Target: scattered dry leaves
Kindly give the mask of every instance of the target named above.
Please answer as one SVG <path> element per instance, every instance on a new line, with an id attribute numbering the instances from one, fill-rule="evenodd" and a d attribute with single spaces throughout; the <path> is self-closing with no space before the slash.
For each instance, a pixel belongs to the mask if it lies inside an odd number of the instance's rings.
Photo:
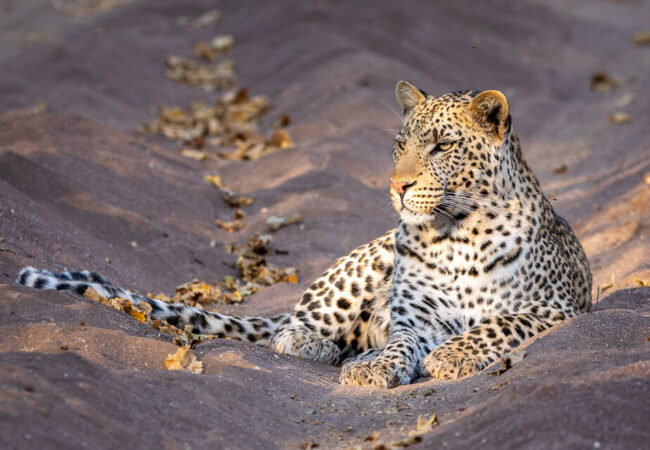
<path id="1" fill-rule="evenodd" d="M 206 65 L 178 55 L 170 55 L 166 61 L 167 71 L 165 75 L 171 80 L 194 87 L 199 87 L 209 91 L 231 88 L 235 85 L 236 81 L 234 62 L 230 59 L 226 59 L 214 64 L 210 64 Z"/>
<path id="2" fill-rule="evenodd" d="M 237 268 L 239 269 L 242 280 L 246 281 L 255 292 L 263 286 L 267 286 L 282 282 L 297 283 L 298 279 L 297 275 L 298 271 L 293 267 L 277 267 L 267 263 L 266 257 L 270 252 L 270 245 L 273 238 L 269 235 L 253 235 L 246 244 L 238 246 L 230 245 L 226 246 L 227 251 L 237 255 Z"/>
<path id="3" fill-rule="evenodd" d="M 604 72 L 599 71 L 592 74 L 591 79 L 590 87 L 592 91 L 603 93 L 608 93 L 615 89 L 620 83 L 620 79 L 609 75 Z"/>
<path id="4" fill-rule="evenodd" d="M 272 216 L 267 218 L 266 223 L 270 231 L 276 231 L 285 226 L 293 224 L 299 224 L 302 220 L 302 216 L 298 213 L 287 216 Z"/>
<path id="5" fill-rule="evenodd" d="M 201 374 L 204 370 L 202 362 L 197 359 L 194 353 L 190 350 L 190 346 L 183 346 L 177 350 L 174 354 L 168 354 L 167 358 L 164 361 L 167 370 L 181 370 L 197 374 Z"/>
<path id="6" fill-rule="evenodd" d="M 267 139 L 259 130 L 263 118 L 269 111 L 269 100 L 263 96 L 250 96 L 246 88 L 227 91 L 215 105 L 208 105 L 202 102 L 193 102 L 186 108 L 160 106 L 156 117 L 149 123 L 142 126 L 143 131 L 161 134 L 168 138 L 180 141 L 180 143 L 201 148 L 206 145 L 206 138 L 210 137 L 209 144 L 221 148 L 236 147 L 233 152 L 218 151 L 213 154 L 225 159 L 251 160 L 281 149 L 293 148 L 294 144 L 287 131 L 282 127 L 289 123 L 288 117 L 284 116 L 278 121 Z M 207 158 L 206 151 L 197 154 L 202 160 Z"/>
<path id="7" fill-rule="evenodd" d="M 202 304 L 208 303 L 229 304 L 242 302 L 245 295 L 250 295 L 251 291 L 247 286 L 241 286 L 239 281 L 230 276 L 225 276 L 220 283 L 214 283 L 210 284 L 197 280 L 182 284 L 176 288 L 176 293 L 173 301 L 187 304 L 196 307 L 201 307 Z"/>
<path id="8" fill-rule="evenodd" d="M 137 305 L 133 305 L 127 298 L 117 298 L 107 299 L 103 297 L 92 288 L 88 288 L 84 293 L 84 296 L 89 299 L 95 301 L 108 305 L 118 310 L 123 311 L 142 323 L 147 323 L 147 319 L 151 322 L 150 318 L 151 306 L 145 303 L 141 303 Z"/>
<path id="9" fill-rule="evenodd" d="M 163 320 L 157 319 L 152 321 L 151 314 L 152 308 L 147 302 L 141 302 L 136 305 L 132 304 L 128 299 L 122 298 L 117 298 L 107 299 L 91 288 L 88 288 L 83 295 L 90 300 L 96 301 L 122 311 L 128 314 L 140 322 L 153 328 L 162 333 L 173 336 L 172 343 L 179 346 L 188 346 L 192 347 L 201 342 L 202 338 L 213 338 L 213 336 L 201 336 L 193 334 L 193 325 L 187 325 L 184 329 L 180 329 Z M 180 301 L 202 309 L 202 305 L 196 301 L 192 301 L 192 295 L 177 295 L 177 299 L 172 299 L 161 294 L 158 294 L 152 298 L 169 303 L 176 301 Z M 85 322 L 81 322 L 79 326 L 86 326 Z"/>

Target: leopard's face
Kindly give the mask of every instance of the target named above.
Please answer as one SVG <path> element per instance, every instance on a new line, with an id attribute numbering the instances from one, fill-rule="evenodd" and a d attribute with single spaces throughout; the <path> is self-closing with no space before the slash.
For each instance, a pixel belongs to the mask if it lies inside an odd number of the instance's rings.
<path id="1" fill-rule="evenodd" d="M 399 82 L 397 89 L 397 96 L 405 111 L 404 127 L 396 137 L 393 154 L 394 166 L 390 184 L 391 201 L 404 222 L 415 224 L 430 222 L 441 216 L 451 217 L 469 212 L 473 204 L 471 199 L 485 194 L 486 187 L 492 186 L 497 159 L 493 157 L 504 143 L 504 137 L 509 127 L 507 104 L 502 94 L 496 91 L 467 91 L 451 93 L 438 97 L 428 96 L 409 83 Z"/>

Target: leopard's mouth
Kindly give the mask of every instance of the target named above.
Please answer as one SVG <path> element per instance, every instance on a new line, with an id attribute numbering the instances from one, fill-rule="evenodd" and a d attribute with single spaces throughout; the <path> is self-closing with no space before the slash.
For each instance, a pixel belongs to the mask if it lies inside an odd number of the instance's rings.
<path id="1" fill-rule="evenodd" d="M 401 220 L 407 223 L 414 225 L 418 225 L 434 221 L 437 216 L 433 210 L 429 212 L 424 212 L 416 211 L 402 204 L 399 210 L 397 210 Z"/>

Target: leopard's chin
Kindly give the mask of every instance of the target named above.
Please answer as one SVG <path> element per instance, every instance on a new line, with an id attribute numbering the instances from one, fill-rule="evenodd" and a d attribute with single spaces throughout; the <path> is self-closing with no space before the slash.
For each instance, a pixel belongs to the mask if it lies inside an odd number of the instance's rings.
<path id="1" fill-rule="evenodd" d="M 410 225 L 420 225 L 433 222 L 436 218 L 436 215 L 428 213 L 423 213 L 415 212 L 411 210 L 406 207 L 402 207 L 398 212 L 400 216 L 401 221 Z"/>

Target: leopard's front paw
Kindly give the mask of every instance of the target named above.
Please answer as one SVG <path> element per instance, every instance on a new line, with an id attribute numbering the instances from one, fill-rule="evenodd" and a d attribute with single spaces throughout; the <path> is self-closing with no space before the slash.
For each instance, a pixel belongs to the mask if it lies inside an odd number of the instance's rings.
<path id="1" fill-rule="evenodd" d="M 479 356 L 469 355 L 458 350 L 440 347 L 434 350 L 422 360 L 422 371 L 437 379 L 457 379 L 473 375 L 488 366 L 491 361 Z"/>
<path id="2" fill-rule="evenodd" d="M 313 333 L 306 333 L 298 331 L 287 330 L 273 338 L 271 342 L 271 348 L 276 352 L 293 356 L 308 360 L 333 365 L 339 358 L 340 351 L 336 344 L 330 340 L 321 337 Z"/>
<path id="3" fill-rule="evenodd" d="M 361 386 L 372 386 L 377 387 L 390 388 L 410 383 L 411 379 L 410 371 L 405 367 L 401 365 L 380 360 L 366 361 L 357 361 L 353 360 L 343 364 L 340 379 L 341 383 L 346 385 Z"/>

